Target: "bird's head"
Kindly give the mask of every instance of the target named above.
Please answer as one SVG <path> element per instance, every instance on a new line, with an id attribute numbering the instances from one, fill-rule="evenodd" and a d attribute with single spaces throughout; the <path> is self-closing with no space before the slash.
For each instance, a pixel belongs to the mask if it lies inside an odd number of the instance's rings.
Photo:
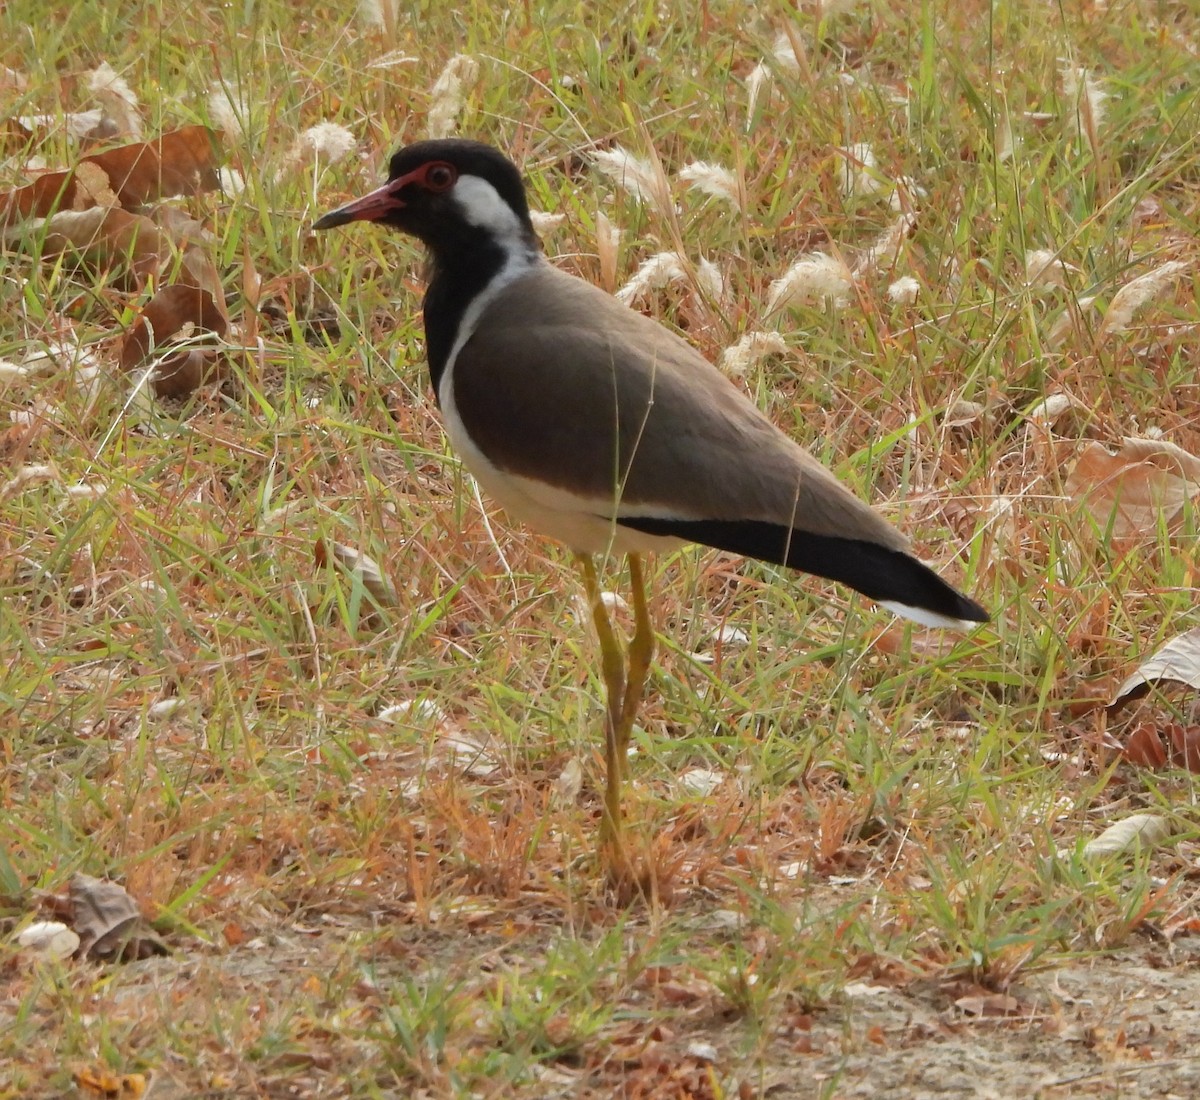
<path id="1" fill-rule="evenodd" d="M 387 183 L 369 193 L 320 217 L 313 225 L 318 231 L 361 220 L 378 222 L 419 238 L 438 255 L 470 247 L 485 237 L 504 247 L 528 247 L 536 241 L 520 174 L 511 161 L 490 145 L 461 139 L 426 140 L 401 149 L 391 158 Z"/>

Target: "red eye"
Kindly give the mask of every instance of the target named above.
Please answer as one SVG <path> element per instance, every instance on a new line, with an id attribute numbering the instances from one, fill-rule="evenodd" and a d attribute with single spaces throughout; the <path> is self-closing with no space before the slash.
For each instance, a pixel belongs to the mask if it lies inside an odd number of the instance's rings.
<path id="1" fill-rule="evenodd" d="M 444 162 L 434 162 L 427 167 L 424 174 L 424 184 L 430 190 L 436 192 L 444 192 L 454 185 L 457 179 L 457 170 L 451 165 Z"/>

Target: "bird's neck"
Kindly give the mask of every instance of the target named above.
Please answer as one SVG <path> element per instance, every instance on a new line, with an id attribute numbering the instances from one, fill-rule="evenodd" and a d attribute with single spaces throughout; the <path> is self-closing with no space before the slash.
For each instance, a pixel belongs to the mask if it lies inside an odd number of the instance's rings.
<path id="1" fill-rule="evenodd" d="M 436 398 L 443 375 L 458 347 L 465 323 L 473 327 L 481 310 L 472 310 L 472 305 L 498 291 L 499 287 L 541 260 L 535 242 L 501 242 L 486 236 L 479 236 L 468 249 L 432 250 L 430 277 L 423 306 L 427 353 L 431 382 Z"/>

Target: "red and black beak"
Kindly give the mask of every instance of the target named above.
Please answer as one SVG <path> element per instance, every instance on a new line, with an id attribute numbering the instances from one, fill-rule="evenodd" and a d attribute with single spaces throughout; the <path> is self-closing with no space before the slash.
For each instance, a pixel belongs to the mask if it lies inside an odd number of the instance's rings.
<path id="1" fill-rule="evenodd" d="M 400 197 L 400 190 L 411 181 L 411 177 L 402 177 L 388 182 L 365 195 L 321 216 L 313 225 L 313 230 L 325 230 L 360 220 L 377 221 L 396 211 L 404 208 L 406 204 Z"/>

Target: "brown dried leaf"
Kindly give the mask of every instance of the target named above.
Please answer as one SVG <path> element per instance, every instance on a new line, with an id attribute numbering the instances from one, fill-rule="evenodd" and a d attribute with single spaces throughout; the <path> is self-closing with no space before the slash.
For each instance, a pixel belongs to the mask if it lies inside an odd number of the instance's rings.
<path id="1" fill-rule="evenodd" d="M 1193 773 L 1200 773 L 1200 726 L 1184 726 L 1178 723 L 1169 723 L 1166 728 L 1171 747 L 1173 762 Z"/>
<path id="2" fill-rule="evenodd" d="M 41 175 L 25 186 L 15 189 L 0 197 L 0 228 L 6 228 L 15 222 L 34 217 L 45 217 L 54 210 L 71 210 L 80 208 L 76 203 L 78 191 L 73 170 L 48 172 Z"/>
<path id="3" fill-rule="evenodd" d="M 207 338 L 210 334 L 219 339 L 229 331 L 222 298 L 216 300 L 208 290 L 181 283 L 162 288 L 147 304 L 141 315 L 127 333 L 121 349 L 120 366 L 127 372 L 139 368 L 154 352 L 163 355 L 151 380 L 151 388 L 158 397 L 184 397 L 209 380 L 220 376 L 225 364 L 219 349 Z M 161 350 L 175 336 L 180 336 L 180 350 L 165 356 Z"/>
<path id="4" fill-rule="evenodd" d="M 85 157 L 77 168 L 44 173 L 27 185 L 0 196 L 0 229 L 23 219 L 48 216 L 55 211 L 86 209 L 94 204 L 91 188 L 81 186 L 80 175 L 88 169 L 103 171 L 109 187 L 121 205 L 128 209 L 165 196 L 198 194 L 219 187 L 218 166 L 221 157 L 220 132 L 197 125 L 167 133 L 152 141 L 129 144 Z"/>
<path id="5" fill-rule="evenodd" d="M 44 222 L 44 256 L 73 252 L 94 267 L 125 263 L 140 282 L 173 274 L 179 282 L 161 289 L 147 305 L 124 339 L 120 357 L 121 367 L 128 372 L 138 367 L 170 338 L 185 331 L 190 345 L 160 363 L 151 384 L 158 396 L 181 396 L 190 393 L 223 365 L 216 347 L 196 345 L 196 333 L 223 337 L 228 331 L 224 294 L 218 272 L 206 250 L 207 240 L 203 226 L 183 213 L 167 207 L 155 212 L 154 219 L 113 206 L 94 206 L 86 211 L 56 213 Z"/>
<path id="6" fill-rule="evenodd" d="M 199 194 L 219 187 L 218 166 L 221 159 L 221 132 L 199 125 L 194 125 L 164 134 L 150 141 L 125 145 L 86 157 L 83 161 L 96 164 L 106 172 L 123 207 L 139 206 L 166 196 Z"/>
<path id="7" fill-rule="evenodd" d="M 1129 538 L 1154 532 L 1162 521 L 1170 523 L 1178 517 L 1187 501 L 1200 490 L 1200 459 L 1168 441 L 1159 439 L 1125 438 L 1118 454 L 1113 454 L 1099 443 L 1093 443 L 1084 449 L 1066 482 L 1066 492 L 1087 509 L 1102 529 L 1111 529 L 1114 538 Z"/>
<path id="8" fill-rule="evenodd" d="M 1166 748 L 1154 723 L 1144 722 L 1138 724 L 1131 735 L 1127 738 L 1122 754 L 1124 758 L 1135 765 L 1155 770 L 1165 767 L 1168 757 Z"/>
<path id="9" fill-rule="evenodd" d="M 1135 671 L 1120 685 L 1108 706 L 1113 713 L 1128 703 L 1146 695 L 1154 683 L 1165 681 L 1184 684 L 1200 691 L 1200 628 L 1194 628 L 1172 638 L 1151 656 L 1142 662 Z"/>
<path id="10" fill-rule="evenodd" d="M 126 261 L 134 273 L 143 280 L 158 272 L 170 255 L 170 242 L 149 218 L 116 207 L 92 205 L 91 209 L 56 213 L 44 222 L 43 256 L 50 257 L 73 251 L 91 265 L 100 267 Z"/>
<path id="11" fill-rule="evenodd" d="M 79 957 L 102 959 L 140 959 L 155 955 L 169 954 L 169 949 L 145 923 L 135 902 L 122 887 L 114 883 L 76 872 L 70 880 L 69 891 L 74 927 L 80 938 Z"/>

